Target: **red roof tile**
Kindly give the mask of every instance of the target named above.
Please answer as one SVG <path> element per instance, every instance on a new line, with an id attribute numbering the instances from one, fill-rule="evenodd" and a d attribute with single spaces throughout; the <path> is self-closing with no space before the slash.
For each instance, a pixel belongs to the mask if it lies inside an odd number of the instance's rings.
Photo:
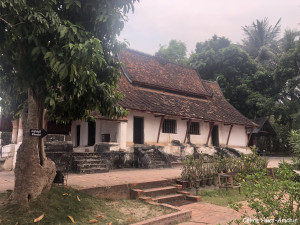
<path id="1" fill-rule="evenodd" d="M 199 96 L 208 96 L 209 94 L 203 85 L 199 76 L 196 70 L 192 68 L 186 66 L 182 66 L 177 64 L 166 61 L 162 62 L 156 57 L 139 52 L 131 50 L 126 50 L 120 53 L 120 60 L 124 63 L 123 70 L 128 79 L 135 85 L 144 86 L 150 87 L 163 90 L 167 90 L 180 93 Z"/>
<path id="2" fill-rule="evenodd" d="M 186 67 L 180 68 L 181 66 L 169 63 L 169 66 L 162 69 L 163 73 L 159 74 L 157 70 L 161 71 L 161 67 L 154 57 L 145 56 L 140 53 L 136 53 L 132 51 L 126 51 L 122 58 L 126 69 L 126 75 L 121 77 L 118 90 L 124 93 L 124 98 L 120 103 L 124 108 L 178 117 L 191 118 L 212 121 L 218 121 L 230 124 L 239 124 L 249 126 L 257 126 L 254 123 L 245 117 L 226 101 L 217 83 L 202 80 L 196 77 L 197 73 L 192 69 Z M 144 77 L 148 85 L 135 85 L 134 81 L 138 81 L 143 82 Z M 170 92 L 169 87 L 173 87 L 176 83 L 180 84 L 174 93 L 172 88 Z M 183 94 L 186 87 L 193 96 Z M 179 73 L 178 77 L 173 71 L 186 71 L 183 73 Z M 151 87 L 164 87 L 164 90 Z M 206 98 L 196 96 L 198 95 L 203 96 L 205 94 Z M 190 81 L 186 78 L 190 76 Z M 192 75 L 187 74 L 190 71 Z M 123 59 L 125 54 L 126 60 Z M 155 75 L 151 76 L 152 72 Z M 172 69 L 173 66 L 177 68 Z"/>

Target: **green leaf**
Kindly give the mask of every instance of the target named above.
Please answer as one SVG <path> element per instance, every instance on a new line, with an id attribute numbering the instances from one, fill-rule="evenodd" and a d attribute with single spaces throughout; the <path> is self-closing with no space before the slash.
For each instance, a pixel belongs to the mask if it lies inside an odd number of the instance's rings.
<path id="1" fill-rule="evenodd" d="M 40 47 L 39 46 L 34 48 L 33 47 L 32 53 L 31 51 L 32 56 L 37 55 L 39 55 L 41 51 Z"/>
<path id="2" fill-rule="evenodd" d="M 47 52 L 44 57 L 44 59 L 46 59 L 52 57 L 52 52 Z"/>
<path id="3" fill-rule="evenodd" d="M 63 68 L 59 73 L 60 80 L 64 80 L 68 75 L 68 70 L 67 66 L 64 66 Z"/>
<path id="4" fill-rule="evenodd" d="M 63 38 L 66 34 L 68 31 L 68 27 L 64 26 L 61 31 L 60 34 L 60 38 Z"/>
<path id="5" fill-rule="evenodd" d="M 74 1 L 77 6 L 81 8 L 81 2 L 78 0 L 76 0 Z"/>
<path id="6" fill-rule="evenodd" d="M 55 104 L 54 98 L 53 100 L 51 97 L 50 102 L 50 106 L 54 106 Z"/>

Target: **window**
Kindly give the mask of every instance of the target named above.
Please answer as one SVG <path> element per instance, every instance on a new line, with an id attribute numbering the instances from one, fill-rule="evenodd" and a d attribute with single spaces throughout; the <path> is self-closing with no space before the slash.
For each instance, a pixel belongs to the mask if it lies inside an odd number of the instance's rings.
<path id="1" fill-rule="evenodd" d="M 199 122 L 192 122 L 190 125 L 189 134 L 196 135 L 200 135 L 200 126 Z"/>
<path id="2" fill-rule="evenodd" d="M 166 119 L 165 119 L 163 123 L 162 129 L 162 133 L 176 133 L 176 120 Z"/>

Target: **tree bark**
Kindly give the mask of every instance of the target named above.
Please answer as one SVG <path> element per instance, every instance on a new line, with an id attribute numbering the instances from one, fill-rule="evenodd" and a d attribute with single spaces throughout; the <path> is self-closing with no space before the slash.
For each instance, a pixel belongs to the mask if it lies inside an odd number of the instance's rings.
<path id="1" fill-rule="evenodd" d="M 23 141 L 18 151 L 17 156 L 15 170 L 15 183 L 14 190 L 10 198 L 11 203 L 21 205 L 28 206 L 30 201 L 36 199 L 43 191 L 47 191 L 50 189 L 56 173 L 55 163 L 46 157 L 43 146 L 43 142 L 40 137 L 30 136 L 30 129 L 42 129 L 43 125 L 43 118 L 44 110 L 42 106 L 38 101 L 32 90 L 33 89 L 28 89 L 28 114 L 25 109 L 22 115 L 23 127 Z"/>

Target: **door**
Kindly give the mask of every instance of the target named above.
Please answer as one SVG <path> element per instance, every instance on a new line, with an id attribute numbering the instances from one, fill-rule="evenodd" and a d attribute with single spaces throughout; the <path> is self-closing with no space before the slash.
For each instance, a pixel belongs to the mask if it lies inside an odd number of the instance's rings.
<path id="1" fill-rule="evenodd" d="M 95 131 L 96 123 L 94 122 L 88 122 L 88 146 L 93 146 L 95 143 Z"/>
<path id="2" fill-rule="evenodd" d="M 219 144 L 219 137 L 218 126 L 214 126 L 212 132 L 212 144 L 213 146 L 217 146 L 218 148 Z"/>
<path id="3" fill-rule="evenodd" d="M 134 144 L 144 144 L 144 118 L 140 117 L 134 117 L 134 131 L 133 138 Z"/>
<path id="4" fill-rule="evenodd" d="M 80 125 L 77 125 L 76 128 L 76 146 L 80 146 Z"/>

